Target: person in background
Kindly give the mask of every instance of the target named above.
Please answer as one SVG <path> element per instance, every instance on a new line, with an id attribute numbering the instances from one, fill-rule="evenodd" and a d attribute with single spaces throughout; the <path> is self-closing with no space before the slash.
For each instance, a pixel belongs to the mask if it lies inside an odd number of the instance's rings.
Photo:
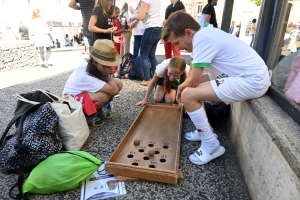
<path id="1" fill-rule="evenodd" d="M 203 8 L 203 12 L 205 15 L 205 22 L 209 22 L 208 23 L 213 25 L 213 27 L 218 28 L 217 19 L 216 20 L 216 15 L 214 7 L 215 6 L 217 5 L 218 0 L 208 0 L 208 4 Z"/>
<path id="2" fill-rule="evenodd" d="M 165 12 L 165 19 L 163 23 L 164 24 L 166 20 L 169 16 L 171 14 L 179 10 L 185 10 L 185 6 L 183 4 L 180 0 L 171 0 L 171 3 L 167 8 Z M 166 59 L 171 58 L 172 58 L 172 51 L 174 56 L 181 57 L 181 55 L 180 51 L 176 49 L 174 45 L 168 42 L 164 42 L 165 56 Z"/>
<path id="3" fill-rule="evenodd" d="M 3 40 L 10 41 L 18 40 L 19 39 L 18 37 L 13 30 L 12 30 L 10 25 L 8 23 L 6 26 L 6 31 L 4 31 L 3 38 Z"/>
<path id="4" fill-rule="evenodd" d="M 83 29 L 81 27 L 79 35 L 79 43 L 83 46 L 84 45 L 84 41 L 83 37 L 84 37 Z"/>
<path id="5" fill-rule="evenodd" d="M 39 9 L 34 9 L 32 15 L 32 22 L 31 20 L 32 28 L 32 35 L 35 41 L 35 43 L 39 50 L 42 61 L 42 67 L 49 67 L 49 66 L 48 62 L 51 55 L 51 47 L 53 44 L 53 43 L 50 37 L 49 38 L 50 30 L 46 22 L 41 18 L 40 11 Z M 46 57 L 45 58 L 44 51 L 45 47 L 47 51 Z"/>
<path id="6" fill-rule="evenodd" d="M 105 109 L 111 104 L 110 102 L 114 96 L 118 95 L 121 90 L 123 86 L 122 82 L 118 78 L 113 78 L 110 74 L 113 67 L 120 64 L 122 60 L 120 56 L 116 51 L 113 42 L 110 40 L 103 39 L 101 40 L 96 40 L 92 48 L 90 48 L 90 59 L 88 60 L 84 59 L 80 66 L 71 74 L 66 83 L 63 91 L 63 95 L 71 95 L 78 101 L 82 103 L 83 110 L 86 116 L 87 120 L 89 126 L 99 126 L 103 124 L 102 118 L 111 118 L 110 110 Z"/>
<path id="7" fill-rule="evenodd" d="M 135 19 L 136 20 L 132 20 L 136 17 L 135 16 L 134 14 L 131 14 L 131 17 L 129 21 L 129 24 L 133 31 L 134 41 L 133 56 L 134 60 L 139 54 L 139 50 L 140 51 L 142 37 L 144 33 L 144 26 L 143 21 Z M 136 10 L 139 14 L 141 5 L 141 0 L 140 0 L 136 8 Z"/>
<path id="8" fill-rule="evenodd" d="M 78 47 L 77 38 L 76 40 L 74 35 L 73 39 L 74 37 L 73 41 L 73 45 L 72 46 L 74 47 Z"/>
<path id="9" fill-rule="evenodd" d="M 91 17 L 89 22 L 89 26 L 88 27 L 91 32 L 93 32 L 93 42 L 97 40 L 98 39 L 107 39 L 111 40 L 112 38 L 112 33 L 116 30 L 113 26 L 113 20 L 112 18 L 114 13 L 115 7 L 115 0 L 96 0 L 95 5 L 95 7 L 93 8 Z"/>
<path id="10" fill-rule="evenodd" d="M 146 86 L 150 85 L 150 79 L 154 74 L 157 65 L 157 61 L 155 55 L 157 45 L 160 39 L 162 29 L 161 26 L 160 12 L 161 2 L 160 0 L 142 0 L 141 6 L 141 10 L 139 13 L 132 7 L 130 7 L 130 12 L 135 15 L 135 18 L 139 20 L 143 20 L 144 24 L 145 30 L 141 43 L 140 55 L 142 67 L 144 75 L 144 80 L 139 84 Z M 150 72 L 150 67 L 151 69 L 151 75 Z"/>
<path id="11" fill-rule="evenodd" d="M 56 46 L 57 48 L 61 48 L 61 44 L 58 40 L 57 38 L 56 41 Z"/>
<path id="12" fill-rule="evenodd" d="M 120 18 L 124 31 L 123 29 L 123 40 L 124 44 L 122 46 L 121 44 L 121 49 L 120 54 L 121 56 L 125 55 L 125 54 L 130 52 L 130 39 L 131 41 L 130 27 L 128 25 L 129 17 L 128 10 L 128 6 L 127 2 L 124 2 L 123 6 L 122 6 Z"/>
<path id="13" fill-rule="evenodd" d="M 256 21 L 257 21 L 255 18 L 252 20 L 251 31 L 252 35 L 251 33 L 252 38 L 250 44 L 251 47 L 253 47 L 254 37 L 255 39 L 256 27 Z"/>
<path id="14" fill-rule="evenodd" d="M 234 34 L 235 25 L 235 21 L 233 20 L 230 27 L 229 34 Z"/>
<path id="15" fill-rule="evenodd" d="M 20 22 L 19 33 L 21 37 L 21 40 L 29 40 L 29 37 L 28 26 L 25 25 L 24 22 Z"/>
<path id="16" fill-rule="evenodd" d="M 65 46 L 68 47 L 72 46 L 72 44 L 68 35 L 69 34 L 66 34 L 65 39 Z"/>
<path id="17" fill-rule="evenodd" d="M 113 33 L 114 37 L 114 45 L 118 54 L 120 54 L 121 46 L 121 42 L 122 44 L 123 40 L 122 34 L 124 29 L 122 27 L 120 20 L 119 21 L 120 15 L 120 10 L 116 5 L 113 19 L 113 26 L 117 28 L 116 29 Z M 114 72 L 115 74 L 118 70 L 118 66 L 114 66 Z M 118 41 L 115 41 L 116 40 Z"/>
<path id="18" fill-rule="evenodd" d="M 83 34 L 87 39 L 89 43 L 89 47 L 93 45 L 93 33 L 88 29 L 89 21 L 91 17 L 92 11 L 95 5 L 95 0 L 70 0 L 69 4 L 68 6 L 76 10 L 80 10 L 81 11 L 82 19 Z M 84 40 L 80 41 L 81 42 Z"/>

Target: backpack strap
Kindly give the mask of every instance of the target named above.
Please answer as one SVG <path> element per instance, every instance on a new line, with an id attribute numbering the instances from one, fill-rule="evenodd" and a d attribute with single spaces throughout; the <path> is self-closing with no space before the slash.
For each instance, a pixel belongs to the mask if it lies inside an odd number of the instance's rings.
<path id="1" fill-rule="evenodd" d="M 17 132 L 17 136 L 16 138 L 17 142 L 14 147 L 16 152 L 18 153 L 19 159 L 19 170 L 18 181 L 9 191 L 9 196 L 14 199 L 23 200 L 27 200 L 29 199 L 25 197 L 22 192 L 22 188 L 24 181 L 25 168 L 24 163 L 24 154 L 22 151 L 22 147 L 21 149 L 22 143 L 23 127 L 25 119 L 33 112 L 36 110 L 45 103 L 41 103 L 39 104 L 33 105 L 28 108 L 23 114 L 20 119 L 18 128 Z M 13 189 L 17 186 L 18 188 L 18 192 L 17 196 L 13 196 L 12 193 Z"/>

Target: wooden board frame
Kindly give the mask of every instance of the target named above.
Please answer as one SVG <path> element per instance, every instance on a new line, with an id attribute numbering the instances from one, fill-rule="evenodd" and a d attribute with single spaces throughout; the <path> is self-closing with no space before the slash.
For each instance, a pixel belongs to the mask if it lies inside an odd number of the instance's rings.
<path id="1" fill-rule="evenodd" d="M 129 177 L 161 182 L 175 184 L 178 182 L 176 181 L 183 179 L 182 173 L 179 169 L 180 147 L 181 140 L 182 120 L 182 114 L 183 108 L 181 105 L 171 104 L 146 104 L 143 108 L 118 146 L 115 151 L 106 164 L 105 169 L 106 173 L 113 174 L 119 176 Z M 175 121 L 180 122 L 175 126 L 171 123 L 167 126 L 172 126 L 173 130 L 175 128 L 177 131 L 173 133 L 167 133 L 169 138 L 171 137 L 173 142 L 172 141 L 173 146 L 169 148 L 174 150 L 171 157 L 175 159 L 170 159 L 174 163 L 169 163 L 167 169 L 156 168 L 152 168 L 144 166 L 136 166 L 132 165 L 132 160 L 128 163 L 124 162 L 124 159 L 130 160 L 128 158 L 124 158 L 124 154 L 127 154 L 121 151 L 126 151 L 133 146 L 133 142 L 134 138 L 140 136 L 140 134 L 134 133 L 136 127 L 141 124 L 140 121 L 144 115 L 147 116 L 146 114 L 155 110 L 155 109 L 170 115 L 170 113 L 174 114 L 175 112 L 176 116 L 171 115 L 176 119 Z M 164 119 L 164 116 L 158 116 L 167 122 L 171 119 Z M 141 161 L 144 162 L 151 162 L 152 156 L 149 161 Z M 168 129 L 168 127 L 164 127 L 164 130 Z M 168 113 L 162 110 L 170 111 Z M 157 126 L 156 129 L 160 129 Z M 163 149 L 162 149 L 164 151 L 168 151 Z"/>

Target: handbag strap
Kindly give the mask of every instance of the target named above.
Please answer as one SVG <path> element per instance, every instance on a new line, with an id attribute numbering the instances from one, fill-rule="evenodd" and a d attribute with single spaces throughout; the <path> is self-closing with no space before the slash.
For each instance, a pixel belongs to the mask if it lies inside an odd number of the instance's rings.
<path id="1" fill-rule="evenodd" d="M 18 181 L 9 191 L 9 196 L 14 199 L 20 199 L 27 200 L 29 199 L 25 197 L 22 192 L 22 186 L 23 188 L 25 170 L 24 161 L 24 154 L 22 151 L 22 147 L 21 149 L 22 143 L 23 127 L 25 119 L 33 112 L 45 103 L 40 103 L 38 104 L 30 106 L 26 111 L 25 111 L 21 117 L 18 128 L 17 133 L 17 139 L 16 137 L 17 142 L 14 147 L 15 151 L 18 153 L 19 159 L 19 170 Z M 15 196 L 12 195 L 12 193 L 13 189 L 17 186 L 18 190 L 18 194 Z"/>
<path id="2" fill-rule="evenodd" d="M 8 133 L 11 127 L 21 116 L 22 115 L 17 115 L 19 116 L 14 116 L 7 126 L 6 125 L 6 129 L 4 131 L 2 136 L 0 140 L 0 149 L 2 149 L 4 144 L 4 140 L 5 141 L 9 139 L 7 136 Z"/>

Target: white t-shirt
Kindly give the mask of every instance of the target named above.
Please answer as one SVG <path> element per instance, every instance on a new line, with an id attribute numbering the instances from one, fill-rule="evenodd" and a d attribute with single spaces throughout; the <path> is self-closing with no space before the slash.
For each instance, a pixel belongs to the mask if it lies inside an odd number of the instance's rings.
<path id="1" fill-rule="evenodd" d="M 158 77 L 163 77 L 164 75 L 165 70 L 167 69 L 171 59 L 167 59 L 165 60 L 156 66 L 156 68 L 155 73 L 156 73 Z M 186 73 L 188 73 L 190 68 L 190 66 L 188 65 L 186 65 Z"/>
<path id="2" fill-rule="evenodd" d="M 246 78 L 245 81 L 250 80 L 255 82 L 257 84 L 252 84 L 254 89 L 261 89 L 270 86 L 270 81 L 267 67 L 262 59 L 251 47 L 241 40 L 232 35 L 225 32 L 219 29 L 214 28 L 210 26 L 202 29 L 195 34 L 193 38 L 193 53 L 192 68 L 205 68 L 208 72 L 212 74 L 215 79 L 221 78 L 234 77 L 238 76 Z"/>
<path id="3" fill-rule="evenodd" d="M 87 64 L 88 64 L 86 60 L 84 60 L 79 67 L 78 66 L 72 74 L 71 74 L 66 83 L 63 92 L 63 94 L 76 95 L 80 94 L 83 92 L 89 92 L 94 93 L 100 90 L 100 89 L 107 83 L 95 77 L 89 75 L 86 71 Z"/>
<path id="4" fill-rule="evenodd" d="M 145 28 L 144 27 L 144 23 L 140 20 L 139 20 L 136 26 L 136 27 L 133 28 L 132 35 L 136 36 L 141 35 L 145 34 L 144 33 Z M 133 18 L 136 16 L 133 14 L 132 13 L 131 18 Z"/>
<path id="5" fill-rule="evenodd" d="M 149 5 L 148 10 L 149 17 L 147 21 L 144 24 L 145 30 L 146 28 L 155 27 L 160 27 L 161 25 L 160 13 L 161 7 L 161 0 L 141 0 L 144 2 L 148 4 Z"/>
<path id="6" fill-rule="evenodd" d="M 252 34 L 256 34 L 256 27 L 257 27 L 256 23 L 253 23 L 251 27 L 251 30 Z"/>

